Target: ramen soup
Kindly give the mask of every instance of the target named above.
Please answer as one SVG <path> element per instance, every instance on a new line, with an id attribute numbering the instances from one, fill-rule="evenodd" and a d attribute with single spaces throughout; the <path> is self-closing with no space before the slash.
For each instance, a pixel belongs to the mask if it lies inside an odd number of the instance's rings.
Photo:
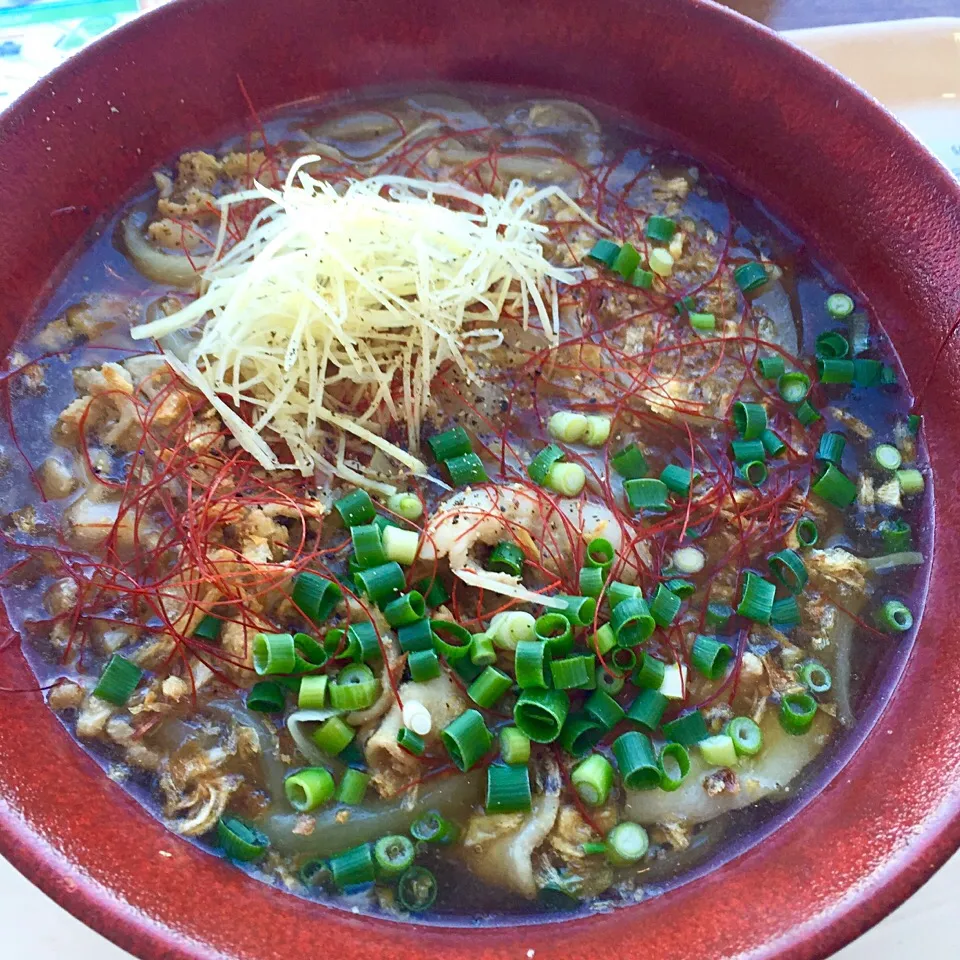
<path id="1" fill-rule="evenodd" d="M 476 921 L 551 911 L 608 909 L 664 890 L 738 850 L 811 785 L 906 652 L 924 560 L 925 471 L 900 369 L 868 304 L 843 289 L 792 234 L 721 178 L 621 120 L 572 101 L 480 89 L 311 104 L 171 161 L 115 219 L 94 232 L 8 360 L 3 506 L 4 598 L 50 706 L 107 771 L 179 835 L 289 891 L 361 911 Z"/>

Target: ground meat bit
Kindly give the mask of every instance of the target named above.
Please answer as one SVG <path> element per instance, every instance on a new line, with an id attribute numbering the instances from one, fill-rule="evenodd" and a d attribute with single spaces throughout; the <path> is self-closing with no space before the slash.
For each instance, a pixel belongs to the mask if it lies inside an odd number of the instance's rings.
<path id="1" fill-rule="evenodd" d="M 169 249 L 184 249 L 192 250 L 206 240 L 195 231 L 170 219 L 165 218 L 148 225 L 147 232 L 150 238 L 160 246 Z"/>
<path id="2" fill-rule="evenodd" d="M 61 499 L 66 497 L 76 489 L 80 481 L 72 474 L 68 466 L 55 457 L 47 457 L 41 465 L 38 472 L 41 485 L 45 496 L 50 499 Z"/>
<path id="3" fill-rule="evenodd" d="M 264 183 L 273 183 L 273 177 L 264 152 L 259 150 L 254 150 L 247 153 L 237 152 L 230 153 L 223 157 L 222 166 L 224 175 L 231 179 L 246 182 L 252 179 L 257 179 Z"/>
<path id="4" fill-rule="evenodd" d="M 739 793 L 740 787 L 739 781 L 735 772 L 727 767 L 710 774 L 704 778 L 703 787 L 707 794 L 712 797 L 724 793 L 732 795 Z"/>
<path id="5" fill-rule="evenodd" d="M 181 154 L 178 163 L 176 187 L 182 187 L 190 185 L 202 187 L 209 190 L 215 185 L 221 176 L 222 168 L 220 163 L 213 155 L 200 151 Z"/>
<path id="6" fill-rule="evenodd" d="M 211 193 L 192 187 L 184 191 L 181 200 L 159 198 L 157 205 L 157 211 L 160 216 L 175 219 L 185 219 L 195 221 L 209 220 L 218 217 L 218 212 L 215 205 L 215 197 Z"/>
<path id="7" fill-rule="evenodd" d="M 64 681 L 59 683 L 51 689 L 48 695 L 48 704 L 54 710 L 59 712 L 69 710 L 79 709 L 83 701 L 85 694 L 83 688 L 78 684 L 72 681 Z"/>

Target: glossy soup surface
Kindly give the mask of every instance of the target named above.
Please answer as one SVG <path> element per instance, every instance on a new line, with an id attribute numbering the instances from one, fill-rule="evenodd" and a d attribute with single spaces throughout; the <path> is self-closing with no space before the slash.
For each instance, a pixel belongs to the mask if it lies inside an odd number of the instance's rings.
<path id="1" fill-rule="evenodd" d="M 298 107 L 250 130 L 186 151 L 91 235 L 8 360 L 11 419 L 3 423 L 3 598 L 52 708 L 114 781 L 180 833 L 217 855 L 236 854 L 224 829 L 247 830 L 255 852 L 241 867 L 300 896 L 390 916 L 470 922 L 606 909 L 662 892 L 758 841 L 821 782 L 902 662 L 912 634 L 883 621 L 884 603 L 899 600 L 919 618 L 927 535 L 922 450 L 908 420 L 910 398 L 877 316 L 857 297 L 849 317 L 831 317 L 826 299 L 843 288 L 799 238 L 724 179 L 595 106 L 494 88 L 391 93 Z M 133 341 L 129 329 L 190 304 L 221 224 L 216 198 L 260 184 L 277 191 L 296 157 L 318 155 L 307 170 L 342 193 L 350 181 L 381 174 L 457 183 L 476 194 L 541 193 L 530 215 L 541 226 L 544 257 L 572 276 L 540 288 L 558 328 L 551 334 L 509 297 L 498 319 L 500 334 L 465 341 L 464 360 L 442 365 L 413 437 L 401 412 L 401 373 L 392 384 L 393 405 L 362 385 L 341 381 L 329 387 L 329 408 L 363 417 L 371 432 L 428 464 L 427 477 L 335 428 L 316 427 L 316 470 L 264 470 L 200 393 L 176 378 L 157 350 L 187 357 L 197 332 Z M 565 685 L 548 661 L 583 657 L 584 679 L 562 692 L 565 733 L 532 747 L 525 765 L 531 798 L 507 813 L 486 808 L 488 778 L 502 768 L 500 730 L 516 723 L 517 686 L 515 640 L 473 641 L 474 658 L 450 647 L 497 631 L 494 614 L 528 611 L 519 631 L 549 609 L 464 582 L 458 569 L 489 570 L 500 541 L 520 547 L 523 587 L 546 597 L 580 594 L 588 543 L 609 539 L 616 553 L 595 613 L 572 627 L 573 645 L 548 654 L 544 685 Z M 355 575 L 351 537 L 333 503 L 357 486 L 369 488 L 378 515 L 415 534 L 417 554 L 402 565 L 407 587 L 435 579 L 443 596 L 427 597 L 437 678 L 417 683 L 395 633 Z M 351 743 L 333 756 L 313 738 L 330 714 L 297 716 L 302 675 L 335 677 L 365 657 L 375 692 L 360 710 L 340 711 Z M 449 843 L 415 840 L 411 856 L 436 879 L 436 902 L 417 902 L 430 875 L 346 870 L 340 855 L 352 849 L 363 864 L 380 837 L 402 835 L 431 810 L 450 822 Z M 659 621 L 649 637 L 607 648 L 594 634 L 615 617 L 608 593 L 615 580 L 636 587 Z M 314 810 L 295 811 L 284 778 L 304 768 L 327 770 L 336 791 L 349 767 L 371 778 L 357 805 L 326 797 Z M 671 488 L 657 507 L 630 504 L 614 455 L 634 443 L 649 477 L 694 468 L 690 490 Z M 457 425 L 463 428 L 487 475 L 457 490 L 424 441 Z M 468 710 L 477 710 L 492 739 L 468 773 L 458 771 L 439 732 Z M 294 676 L 254 670 L 254 636 L 307 633 Z M 586 486 L 572 497 L 529 478 L 528 465 L 550 443 L 582 471 Z M 302 571 L 336 581 L 346 599 L 314 622 L 290 599 Z M 735 463 L 736 403 L 761 406 L 768 422 L 762 452 Z M 398 698 L 422 703 L 432 722 L 419 757 L 397 746 Z M 607 420 L 610 436 L 592 444 L 550 435 L 551 416 L 563 412 Z M 588 753 L 607 760 L 613 777 L 604 803 L 577 794 L 575 771 Z M 118 704 L 93 693 L 111 656 L 143 671 Z M 649 752 L 653 780 L 626 789 L 629 761 L 612 745 L 632 732 Z M 776 614 L 741 615 L 747 572 L 776 586 Z M 759 359 L 810 378 L 806 407 L 786 401 Z M 627 277 L 587 256 L 601 238 L 638 252 Z M 734 717 L 756 721 L 764 743 L 754 756 L 722 738 Z M 263 197 L 235 205 L 224 227 L 227 250 L 267 204 Z M 650 847 L 625 864 L 613 839 L 620 823 L 641 824 Z M 829 466 L 850 488 L 854 501 L 839 508 L 810 490 Z M 476 703 L 476 678 L 493 667 L 507 686 L 491 705 Z M 800 582 L 778 580 L 769 557 L 787 549 L 801 566 Z M 359 654 L 340 633 L 352 624 L 374 632 L 373 647 Z M 677 790 L 658 777 L 681 752 L 691 767 Z M 424 513 L 405 521 L 390 488 L 416 496 Z M 814 704 L 812 725 L 782 719 L 787 703 Z M 703 636 L 722 645 L 714 675 L 702 664 Z M 697 711 L 701 725 L 691 740 L 669 723 Z M 276 701 L 265 711 L 247 705 L 257 683 Z M 268 425 L 263 437 L 282 462 L 289 453 Z M 599 720 L 597 684 L 618 703 Z M 845 440 L 832 468 L 830 447 L 829 432 Z M 250 424 L 256 405 L 232 407 Z M 436 202 L 476 213 L 469 200 Z M 814 528 L 816 545 L 797 542 Z"/>

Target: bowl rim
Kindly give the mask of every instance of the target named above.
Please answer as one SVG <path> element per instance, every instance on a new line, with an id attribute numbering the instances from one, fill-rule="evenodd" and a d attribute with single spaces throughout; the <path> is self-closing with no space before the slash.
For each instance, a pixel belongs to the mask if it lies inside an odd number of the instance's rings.
<path id="1" fill-rule="evenodd" d="M 158 922 L 90 878 L 78 863 L 67 863 L 52 843 L 42 838 L 25 818 L 0 796 L 0 853 L 45 893 L 74 916 L 121 947 L 146 960 L 196 960 L 213 957 L 234 957 Z M 817 960 L 825 958 L 878 922 L 918 889 L 960 846 L 960 794 L 940 803 L 918 827 L 907 848 L 878 867 L 865 871 L 861 888 L 828 913 L 822 912 L 803 928 L 790 928 L 788 941 L 781 946 L 771 943 L 741 955 L 758 958 L 776 956 L 792 960 Z M 70 58 L 20 96 L 0 116 L 0 139 L 20 117 L 41 108 L 48 86 L 68 86 L 72 77 L 93 60 L 122 56 L 124 45 L 195 11 L 214 4 L 217 0 L 181 0 L 177 3 L 159 7 L 114 30 Z M 940 162 L 891 114 L 864 90 L 855 88 L 872 131 L 900 141 L 912 140 L 912 159 L 935 192 L 954 201 L 960 201 L 960 188 Z M 783 63 L 806 69 L 813 65 L 835 85 L 850 92 L 854 86 L 835 70 L 766 27 L 710 0 L 685 0 L 688 9 L 737 24 L 742 36 L 765 37 L 764 43 L 776 45 Z M 751 855 L 748 851 L 730 862 L 735 863 Z M 363 919 L 364 926 L 380 922 Z M 104 775 L 91 763 L 96 776 Z M 880 715 L 875 727 L 885 722 Z"/>

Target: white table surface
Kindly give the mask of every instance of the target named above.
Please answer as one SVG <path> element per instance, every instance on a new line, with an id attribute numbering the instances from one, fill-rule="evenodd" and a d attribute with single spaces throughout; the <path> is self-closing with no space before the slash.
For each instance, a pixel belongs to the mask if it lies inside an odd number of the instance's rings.
<path id="1" fill-rule="evenodd" d="M 832 63 L 892 108 L 958 174 L 960 162 L 960 19 L 803 31 L 795 32 L 793 39 Z M 0 858 L 0 960 L 131 960 L 127 954 L 67 914 Z M 833 960 L 901 960 L 909 954 L 921 960 L 957 960 L 960 956 L 960 925 L 957 921 L 957 902 L 960 898 L 960 857 L 959 853 L 919 892 L 876 927 L 837 954 Z"/>

